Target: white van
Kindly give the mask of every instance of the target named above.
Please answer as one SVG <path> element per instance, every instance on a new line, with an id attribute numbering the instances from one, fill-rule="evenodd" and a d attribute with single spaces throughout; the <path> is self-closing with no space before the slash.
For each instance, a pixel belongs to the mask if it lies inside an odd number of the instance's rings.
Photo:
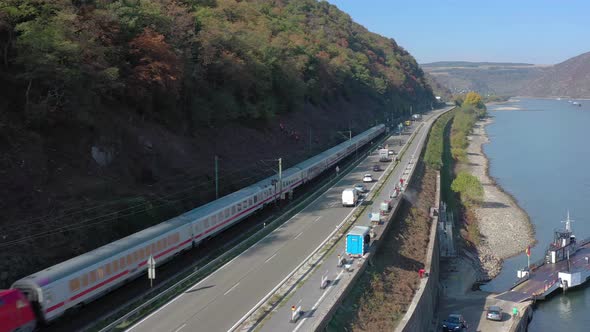
<path id="1" fill-rule="evenodd" d="M 342 204 L 344 207 L 351 206 L 356 206 L 359 196 L 359 191 L 353 188 L 349 188 L 342 191 Z"/>

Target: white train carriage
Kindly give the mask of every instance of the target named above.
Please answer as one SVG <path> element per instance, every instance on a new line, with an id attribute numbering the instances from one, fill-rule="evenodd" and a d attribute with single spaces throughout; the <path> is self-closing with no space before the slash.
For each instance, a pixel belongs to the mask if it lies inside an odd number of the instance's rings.
<path id="1" fill-rule="evenodd" d="M 87 303 L 124 283 L 145 273 L 149 256 L 153 254 L 157 264 L 161 264 L 180 252 L 203 240 L 216 234 L 247 217 L 279 197 L 278 176 L 273 176 L 241 190 L 187 212 L 179 216 L 146 229 L 16 281 L 12 286 L 24 292 L 36 309 L 39 320 L 53 321 L 67 310 L 80 304 Z M 384 125 L 375 127 L 312 158 L 284 171 L 282 175 L 282 187 L 283 193 L 291 191 L 306 181 L 312 179 L 348 155 L 363 144 L 383 132 Z"/>
<path id="2" fill-rule="evenodd" d="M 179 216 L 83 254 L 19 280 L 14 283 L 11 287 L 19 289 L 25 294 L 36 309 L 36 313 L 42 321 L 51 321 L 58 317 L 68 309 L 91 301 L 109 291 L 121 285 L 127 280 L 135 278 L 144 273 L 147 268 L 147 260 L 152 254 L 158 264 L 172 258 L 176 253 L 191 247 L 192 236 L 189 220 L 182 216 Z"/>
<path id="3" fill-rule="evenodd" d="M 183 214 L 191 223 L 193 235 L 193 243 L 197 244 L 205 239 L 212 237 L 225 229 L 238 222 L 262 208 L 265 204 L 274 199 L 274 188 L 262 181 L 258 183 L 242 189 L 238 191 Z"/>

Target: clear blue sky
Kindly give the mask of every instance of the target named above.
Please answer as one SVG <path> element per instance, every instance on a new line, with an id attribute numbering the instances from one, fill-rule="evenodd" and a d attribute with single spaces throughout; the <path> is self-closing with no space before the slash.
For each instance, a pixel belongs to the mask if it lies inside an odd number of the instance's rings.
<path id="1" fill-rule="evenodd" d="M 327 0 L 351 16 L 353 20 L 364 26 L 371 31 L 394 39 L 414 56 L 419 63 L 449 60 L 514 62 L 522 62 L 538 64 L 555 64 L 577 55 L 590 51 L 590 0 L 486 0 L 404 0 Z"/>

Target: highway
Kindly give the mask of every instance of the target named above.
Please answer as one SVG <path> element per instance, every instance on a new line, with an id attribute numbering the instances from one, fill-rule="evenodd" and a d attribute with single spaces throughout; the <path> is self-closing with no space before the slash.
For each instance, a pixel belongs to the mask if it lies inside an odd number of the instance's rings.
<path id="1" fill-rule="evenodd" d="M 290 295 L 290 300 L 284 302 L 272 312 L 271 317 L 265 321 L 259 331 L 312 331 L 316 329 L 344 289 L 352 280 L 354 273 L 349 272 L 342 268 L 337 266 L 338 255 L 345 256 L 345 239 L 342 238 L 331 253 L 325 258 L 323 262 L 295 292 Z M 415 163 L 419 157 L 428 132 L 435 115 L 440 114 L 441 111 L 436 111 L 424 117 L 424 124 L 416 134 L 414 140 L 400 162 L 394 170 L 378 196 L 374 198 L 372 204 L 368 206 L 367 211 L 378 212 L 380 202 L 388 198 L 389 193 L 402 177 L 407 177 L 404 173 L 413 156 Z M 295 322 L 290 322 L 292 305 L 302 309 L 302 313 Z M 361 216 L 354 225 L 370 226 L 370 222 L 367 216 Z M 320 288 L 321 280 L 324 275 L 330 282 L 324 290 Z M 378 239 L 384 230 L 384 225 L 379 225 L 374 229 Z M 352 268 L 357 267 L 356 258 Z M 399 200 L 394 200 L 393 205 L 398 204 Z M 390 222 L 397 222 L 396 217 Z"/>
<path id="2" fill-rule="evenodd" d="M 338 225 L 352 213 L 352 208 L 341 207 L 341 191 L 361 182 L 363 174 L 372 173 L 371 168 L 377 161 L 377 155 L 372 155 L 361 163 L 357 167 L 291 219 L 237 257 L 156 311 L 128 329 L 128 331 L 226 331 L 231 329 L 264 297 L 306 258 L 315 250 Z M 419 140 L 414 140 L 408 151 L 415 151 Z M 400 137 L 405 141 L 410 136 L 404 135 Z M 394 148 L 399 151 L 399 146 Z M 412 153 L 407 153 L 406 158 Z"/>

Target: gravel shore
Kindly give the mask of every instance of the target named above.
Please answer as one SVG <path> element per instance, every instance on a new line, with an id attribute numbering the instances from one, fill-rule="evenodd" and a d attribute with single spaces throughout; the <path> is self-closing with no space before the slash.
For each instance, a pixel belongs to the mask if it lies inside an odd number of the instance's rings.
<path id="1" fill-rule="evenodd" d="M 503 191 L 488 174 L 489 161 L 483 152 L 482 146 L 490 141 L 484 128 L 494 120 L 486 118 L 475 125 L 467 151 L 468 155 L 468 164 L 463 164 L 462 168 L 478 178 L 484 187 L 484 196 L 483 203 L 475 211 L 482 240 L 477 248 L 479 264 L 481 269 L 479 279 L 480 281 L 492 279 L 500 272 L 502 260 L 524 252 L 527 246 L 534 243 L 534 231 L 529 218 L 525 211 L 520 208 L 512 196 Z"/>

